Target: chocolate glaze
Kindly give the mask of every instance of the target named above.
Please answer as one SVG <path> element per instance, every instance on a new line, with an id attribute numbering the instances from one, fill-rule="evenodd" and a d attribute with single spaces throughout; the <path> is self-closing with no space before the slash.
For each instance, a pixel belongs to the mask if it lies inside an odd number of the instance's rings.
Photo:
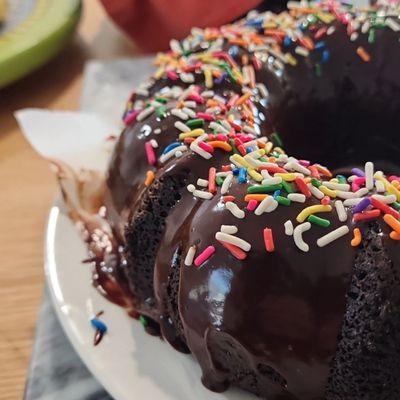
<path id="1" fill-rule="evenodd" d="M 222 224 L 236 224 L 239 229 L 238 235 L 252 244 L 252 250 L 244 261 L 235 260 L 222 246 L 218 246 L 215 255 L 200 268 L 180 266 L 179 310 L 188 347 L 202 367 L 204 384 L 214 390 L 224 390 L 228 384 L 226 373 L 214 362 L 210 343 L 225 335 L 243 347 L 249 365 L 256 370 L 259 363 L 271 367 L 285 379 L 284 386 L 271 384 L 268 390 L 271 399 L 323 399 L 331 361 L 334 355 L 346 305 L 345 298 L 349 285 L 356 250 L 349 245 L 350 237 L 339 240 L 322 249 L 316 246 L 316 239 L 326 233 L 326 228 L 315 227 L 303 236 L 310 245 L 310 253 L 301 253 L 293 244 L 293 239 L 283 233 L 283 222 L 293 219 L 305 205 L 280 207 L 273 213 L 257 217 L 250 212 L 244 220 L 238 220 L 219 204 L 219 195 L 207 202 L 197 199 L 184 189 L 180 200 L 167 217 L 165 232 L 160 244 L 154 269 L 154 287 L 155 305 L 150 316 L 160 323 L 163 336 L 177 348 L 176 338 L 163 305 L 174 255 L 179 249 L 184 255 L 194 242 L 200 250 L 215 242 L 214 236 Z M 280 76 L 265 63 L 256 80 L 264 83 L 269 92 L 267 103 L 257 105 L 263 111 L 259 122 L 261 134 L 270 133 L 273 127 L 280 133 L 288 153 L 313 160 L 321 159 L 336 167 L 360 163 L 368 159 L 379 163 L 390 159 L 390 169 L 396 171 L 399 166 L 398 155 L 400 143 L 397 133 L 400 129 L 400 84 L 398 48 L 398 34 L 385 29 L 378 30 L 375 44 L 368 44 L 364 36 L 351 43 L 344 28 L 335 22 L 336 32 L 324 39 L 330 52 L 330 60 L 322 65 L 322 77 L 315 76 L 315 65 L 321 57 L 316 49 L 309 58 L 301 59 L 298 66 L 285 68 Z M 160 121 L 154 115 L 125 129 L 121 137 L 110 165 L 106 201 L 109 218 L 122 245 L 124 241 L 124 226 L 134 220 L 135 212 L 146 192 L 143 182 L 145 173 L 149 169 L 144 148 L 144 142 L 154 137 L 158 142 L 157 158 L 166 146 L 176 139 L 175 118 L 170 116 Z M 201 177 L 206 178 L 211 163 L 189 152 L 178 160 L 174 160 L 156 171 L 156 179 L 186 171 L 190 183 Z M 267 226 L 273 227 L 277 249 L 272 255 L 265 252 L 261 231 Z M 388 228 L 382 223 L 384 242 L 396 267 L 400 265 L 398 243 L 388 238 Z M 360 44 L 369 50 L 372 62 L 364 63 L 354 51 Z M 150 90 L 150 96 L 164 86 L 171 86 L 177 82 L 160 78 Z M 242 199 L 247 185 L 234 185 L 230 193 Z M 221 154 L 212 158 L 212 165 L 217 167 L 227 162 L 226 155 Z M 235 91 L 235 86 L 225 82 L 219 87 L 213 87 L 216 92 L 224 93 L 228 89 Z M 148 310 L 136 299 L 136 311 L 149 315 Z M 335 215 L 331 220 L 333 229 L 341 225 Z M 161 127 L 162 133 L 155 136 L 154 127 Z M 202 77 L 196 76 L 197 83 L 203 89 Z M 314 198 L 307 203 L 317 203 Z"/>

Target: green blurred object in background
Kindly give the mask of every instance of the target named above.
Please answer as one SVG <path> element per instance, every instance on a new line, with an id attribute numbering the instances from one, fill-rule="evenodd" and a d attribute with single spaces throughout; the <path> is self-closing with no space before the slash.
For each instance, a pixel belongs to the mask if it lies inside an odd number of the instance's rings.
<path id="1" fill-rule="evenodd" d="M 0 0 L 0 89 L 26 75 L 47 62 L 64 46 L 74 31 L 79 20 L 81 12 L 81 0 Z"/>

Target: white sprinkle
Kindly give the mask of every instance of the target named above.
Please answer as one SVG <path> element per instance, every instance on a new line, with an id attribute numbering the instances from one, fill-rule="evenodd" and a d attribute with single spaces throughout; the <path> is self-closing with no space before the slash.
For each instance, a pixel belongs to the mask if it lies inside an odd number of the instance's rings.
<path id="1" fill-rule="evenodd" d="M 244 131 L 248 133 L 253 133 L 251 134 L 257 135 L 257 133 L 254 128 L 250 127 L 249 125 L 245 125 L 243 128 L 243 132 Z M 260 139 L 261 141 L 261 138 Z"/>
<path id="2" fill-rule="evenodd" d="M 354 193 L 355 197 L 365 197 L 369 192 L 370 191 L 366 188 L 362 188 L 358 190 Z"/>
<path id="3" fill-rule="evenodd" d="M 229 173 L 224 180 L 222 185 L 221 188 L 221 194 L 223 195 L 227 193 L 228 192 L 232 182 L 233 178 L 233 173 Z"/>
<path id="4" fill-rule="evenodd" d="M 176 158 L 180 158 L 183 154 L 182 151 L 178 150 L 176 150 L 174 155 Z"/>
<path id="5" fill-rule="evenodd" d="M 227 234 L 236 234 L 238 231 L 238 229 L 236 225 L 221 225 L 220 231 Z"/>
<path id="6" fill-rule="evenodd" d="M 289 236 L 292 236 L 293 234 L 294 229 L 293 224 L 291 220 L 289 220 L 284 223 L 285 230 L 285 234 Z"/>
<path id="7" fill-rule="evenodd" d="M 302 173 L 306 175 L 310 175 L 311 173 L 309 169 L 296 162 L 292 161 L 290 161 L 284 165 L 284 168 L 287 170 L 293 170 Z"/>
<path id="8" fill-rule="evenodd" d="M 213 196 L 213 194 L 207 191 L 203 191 L 199 190 L 195 189 L 197 190 L 194 190 L 193 195 L 196 197 L 208 200 L 212 198 Z"/>
<path id="9" fill-rule="evenodd" d="M 274 211 L 277 207 L 278 206 L 278 202 L 272 197 L 274 196 L 269 196 L 263 199 L 255 210 L 255 214 L 257 215 L 261 215 L 262 214 L 265 212 L 270 212 Z"/>
<path id="10" fill-rule="evenodd" d="M 184 101 L 184 106 L 187 107 L 192 108 L 196 108 L 196 102 L 194 101 Z"/>
<path id="11" fill-rule="evenodd" d="M 350 39 L 352 42 L 353 42 L 357 40 L 359 36 L 358 32 L 355 31 L 351 34 Z"/>
<path id="12" fill-rule="evenodd" d="M 309 245 L 305 242 L 304 241 L 302 236 L 304 232 L 305 232 L 311 229 L 311 223 L 309 222 L 305 222 L 295 227 L 293 233 L 294 242 L 299 249 L 304 252 L 308 252 L 309 250 Z"/>
<path id="13" fill-rule="evenodd" d="M 182 122 L 180 121 L 176 121 L 174 124 L 175 127 L 184 133 L 191 131 L 191 129 L 186 125 Z"/>
<path id="14" fill-rule="evenodd" d="M 257 87 L 262 98 L 267 98 L 268 96 L 268 90 L 267 90 L 265 85 L 262 83 L 260 83 L 255 86 Z"/>
<path id="15" fill-rule="evenodd" d="M 306 48 L 299 46 L 298 45 L 295 49 L 295 53 L 304 57 L 306 57 L 309 55 L 309 51 Z"/>
<path id="16" fill-rule="evenodd" d="M 222 126 L 223 126 L 229 131 L 233 130 L 232 129 L 232 128 L 229 123 L 225 120 L 221 120 L 221 122 Z"/>
<path id="17" fill-rule="evenodd" d="M 339 221 L 344 222 L 347 220 L 348 216 L 342 201 L 340 200 L 336 200 L 334 204 L 335 205 L 336 213 L 337 211 Z"/>
<path id="18" fill-rule="evenodd" d="M 137 115 L 137 121 L 141 121 L 151 115 L 154 111 L 154 107 L 152 106 L 146 108 Z"/>
<path id="19" fill-rule="evenodd" d="M 188 150 L 186 146 L 184 145 L 182 145 L 174 148 L 168 152 L 160 156 L 159 161 L 162 163 L 164 163 L 178 153 L 181 152 L 181 153 Z"/>
<path id="20" fill-rule="evenodd" d="M 361 32 L 364 34 L 367 33 L 370 27 L 370 23 L 369 20 L 366 20 L 362 26 L 361 28 Z"/>
<path id="21" fill-rule="evenodd" d="M 160 128 L 156 128 L 154 131 L 155 134 L 157 135 L 161 133 L 161 129 Z"/>
<path id="22" fill-rule="evenodd" d="M 218 132 L 223 132 L 221 133 L 229 134 L 229 130 L 226 129 L 226 128 L 219 124 L 213 121 L 209 124 L 209 126 L 210 128 Z"/>
<path id="23" fill-rule="evenodd" d="M 306 196 L 304 194 L 296 193 L 289 193 L 287 196 L 288 199 L 292 201 L 300 203 L 304 203 L 306 199 Z"/>
<path id="24" fill-rule="evenodd" d="M 196 246 L 194 245 L 192 245 L 189 249 L 186 255 L 184 262 L 185 265 L 188 266 L 192 265 L 194 258 L 194 257 L 196 253 Z"/>
<path id="25" fill-rule="evenodd" d="M 182 52 L 181 47 L 179 41 L 175 39 L 171 39 L 169 43 L 172 51 L 178 54 L 181 54 Z"/>
<path id="26" fill-rule="evenodd" d="M 385 22 L 386 22 L 386 25 L 394 31 L 396 32 L 400 31 L 400 24 L 398 24 L 395 20 L 391 18 L 387 18 Z"/>
<path id="27" fill-rule="evenodd" d="M 334 26 L 330 26 L 327 31 L 327 34 L 328 36 L 334 33 L 336 29 L 335 28 Z"/>
<path id="28" fill-rule="evenodd" d="M 328 181 L 324 181 L 323 184 L 325 186 L 330 189 L 334 190 L 349 191 L 351 188 L 352 187 L 348 184 L 332 182 Z"/>
<path id="29" fill-rule="evenodd" d="M 249 243 L 242 239 L 232 235 L 225 233 L 221 232 L 217 232 L 215 236 L 216 239 L 220 241 L 226 242 L 234 245 L 240 248 L 245 251 L 250 251 L 251 247 L 250 243 Z"/>
<path id="30" fill-rule="evenodd" d="M 219 114 L 221 112 L 221 108 L 220 107 L 214 106 L 215 107 L 211 107 L 206 109 L 206 113 L 211 114 Z"/>
<path id="31" fill-rule="evenodd" d="M 366 189 L 371 190 L 374 188 L 374 164 L 371 162 L 366 162 L 365 167 L 365 185 Z"/>
<path id="32" fill-rule="evenodd" d="M 264 179 L 272 178 L 271 177 L 271 176 L 267 170 L 265 169 L 263 170 L 261 170 L 261 174 Z"/>
<path id="33" fill-rule="evenodd" d="M 391 204 L 397 201 L 397 199 L 396 195 L 392 194 L 393 195 L 382 196 L 384 195 L 380 195 L 374 194 L 376 195 L 372 195 L 371 197 L 382 202 L 386 204 Z"/>
<path id="34" fill-rule="evenodd" d="M 193 184 L 189 184 L 188 186 L 187 184 L 187 190 L 191 193 L 193 193 L 196 189 L 196 188 Z"/>
<path id="35" fill-rule="evenodd" d="M 242 219 L 246 216 L 245 215 L 244 211 L 239 208 L 235 203 L 231 202 L 226 202 L 225 204 L 227 209 L 236 217 L 240 219 Z"/>
<path id="36" fill-rule="evenodd" d="M 273 185 L 280 184 L 282 182 L 282 178 L 278 176 L 278 177 L 269 178 L 265 179 L 260 183 L 263 185 Z"/>
<path id="37" fill-rule="evenodd" d="M 351 199 L 355 197 L 357 197 L 356 196 L 354 192 L 347 191 L 343 191 L 337 190 L 336 193 L 337 197 L 343 199 Z"/>
<path id="38" fill-rule="evenodd" d="M 327 245 L 341 237 L 349 233 L 349 229 L 347 225 L 343 225 L 335 230 L 323 236 L 317 240 L 317 244 L 319 247 L 323 247 Z"/>
<path id="39" fill-rule="evenodd" d="M 316 187 L 310 183 L 307 185 L 310 191 L 313 195 L 315 197 L 320 200 L 323 198 L 324 198 L 324 193 L 322 192 Z"/>
<path id="40" fill-rule="evenodd" d="M 183 107 L 182 110 L 185 114 L 186 114 L 191 118 L 196 118 L 196 113 L 191 109 L 187 107 Z"/>
<path id="41" fill-rule="evenodd" d="M 191 143 L 190 148 L 192 151 L 198 154 L 204 158 L 206 159 L 210 159 L 212 156 L 211 154 L 204 150 L 199 147 L 195 142 L 193 142 Z"/>
<path id="42" fill-rule="evenodd" d="M 203 91 L 201 94 L 203 98 L 204 97 L 209 98 L 214 96 L 214 91 L 210 90 L 205 90 L 207 91 Z"/>
<path id="43" fill-rule="evenodd" d="M 363 198 L 357 197 L 358 198 L 353 198 L 344 200 L 343 204 L 347 207 L 351 207 L 355 206 L 363 200 Z"/>
<path id="44" fill-rule="evenodd" d="M 233 172 L 229 171 L 224 171 L 222 172 L 218 172 L 217 171 L 216 176 L 221 177 L 225 177 Z"/>
<path id="45" fill-rule="evenodd" d="M 225 98 L 218 95 L 215 95 L 213 99 L 223 104 L 225 104 L 226 103 L 226 99 Z"/>
<path id="46" fill-rule="evenodd" d="M 207 187 L 208 185 L 208 180 L 202 179 L 203 178 L 198 178 L 197 183 L 197 185 L 203 187 Z"/>
<path id="47" fill-rule="evenodd" d="M 379 193 L 384 193 L 386 190 L 385 186 L 383 182 L 379 180 L 376 180 L 375 183 L 376 191 Z"/>
<path id="48" fill-rule="evenodd" d="M 194 75 L 191 73 L 189 73 L 181 72 L 180 75 L 179 74 L 181 80 L 186 83 L 193 83 L 195 79 L 194 80 Z"/>
<path id="49" fill-rule="evenodd" d="M 179 109 L 174 108 L 174 109 L 171 110 L 171 114 L 183 120 L 187 120 L 189 117 L 188 115 Z"/>
<path id="50" fill-rule="evenodd" d="M 158 143 L 155 139 L 151 139 L 150 142 L 151 146 L 154 148 L 158 148 Z"/>

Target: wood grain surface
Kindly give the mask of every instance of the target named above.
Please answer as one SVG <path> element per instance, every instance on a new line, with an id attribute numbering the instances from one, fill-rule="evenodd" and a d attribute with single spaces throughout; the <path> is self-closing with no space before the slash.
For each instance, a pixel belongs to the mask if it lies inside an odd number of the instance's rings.
<path id="1" fill-rule="evenodd" d="M 60 55 L 46 66 L 18 83 L 0 91 L 0 302 L 0 400 L 22 399 L 26 375 L 35 329 L 35 322 L 44 284 L 43 265 L 43 234 L 48 211 L 57 190 L 55 182 L 46 162 L 36 154 L 22 136 L 13 116 L 13 111 L 27 107 L 36 107 L 73 110 L 78 108 L 84 63 L 91 58 L 113 58 L 134 55 L 135 49 L 107 19 L 101 6 L 94 0 L 85 0 L 82 20 L 74 39 Z"/>

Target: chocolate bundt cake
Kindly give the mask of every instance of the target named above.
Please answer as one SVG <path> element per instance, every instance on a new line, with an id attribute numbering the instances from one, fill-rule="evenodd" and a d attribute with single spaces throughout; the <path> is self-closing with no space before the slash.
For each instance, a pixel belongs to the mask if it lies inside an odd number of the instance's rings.
<path id="1" fill-rule="evenodd" d="M 328 1 L 288 4 L 289 10 L 280 14 L 250 12 L 247 18 L 222 28 L 194 29 L 186 40 L 171 42 L 171 52 L 157 55 L 158 68 L 152 79 L 132 94 L 124 115 L 125 128 L 117 144 L 109 167 L 105 203 L 107 220 L 113 230 L 112 244 L 96 262 L 96 282 L 106 295 L 127 307 L 153 333 L 158 333 L 179 351 L 192 353 L 202 368 L 204 384 L 212 390 L 223 391 L 232 384 L 267 399 L 396 400 L 400 398 L 400 179 L 396 174 L 399 168 L 400 128 L 400 27 L 398 2 L 388 0 L 363 9 Z M 333 166 L 332 171 L 316 161 Z M 379 170 L 385 165 L 387 175 Z"/>

